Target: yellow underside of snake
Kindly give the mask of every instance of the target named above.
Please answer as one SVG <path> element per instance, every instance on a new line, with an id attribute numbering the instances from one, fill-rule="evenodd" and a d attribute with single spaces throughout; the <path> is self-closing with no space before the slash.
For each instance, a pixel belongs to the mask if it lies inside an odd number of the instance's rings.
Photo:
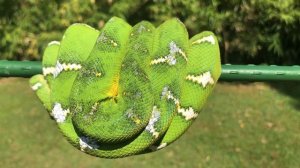
<path id="1" fill-rule="evenodd" d="M 161 149 L 178 139 L 187 129 L 198 115 L 220 76 L 221 68 L 218 42 L 213 33 L 206 31 L 196 35 L 190 39 L 184 24 L 177 19 L 168 20 L 156 28 L 151 23 L 143 21 L 132 27 L 122 19 L 113 16 L 100 31 L 83 24 L 73 24 L 66 31 L 61 42 L 50 42 L 43 55 L 43 74 L 33 76 L 30 80 L 30 85 L 58 125 L 61 131 L 72 145 L 84 152 L 95 156 L 107 158 L 115 158 L 151 152 Z"/>

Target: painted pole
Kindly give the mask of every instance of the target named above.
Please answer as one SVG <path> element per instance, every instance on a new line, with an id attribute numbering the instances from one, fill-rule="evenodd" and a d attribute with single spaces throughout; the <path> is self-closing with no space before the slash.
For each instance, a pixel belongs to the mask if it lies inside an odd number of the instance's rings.
<path id="1" fill-rule="evenodd" d="M 233 81 L 300 81 L 300 66 L 297 65 L 293 66 L 280 66 L 272 65 L 268 66 L 264 65 L 234 65 L 226 64 L 222 66 L 222 71 L 221 75 L 220 80 Z M 0 77 L 30 77 L 36 74 L 42 74 L 42 66 L 41 62 L 37 61 L 14 61 L 0 60 Z"/>

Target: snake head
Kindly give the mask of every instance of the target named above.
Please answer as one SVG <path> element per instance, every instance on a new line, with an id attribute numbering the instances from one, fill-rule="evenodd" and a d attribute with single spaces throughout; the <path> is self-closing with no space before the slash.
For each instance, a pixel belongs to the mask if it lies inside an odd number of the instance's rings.
<path id="1" fill-rule="evenodd" d="M 69 142 L 74 146 L 82 151 L 95 156 L 106 158 L 116 158 L 151 152 L 161 149 L 178 139 L 187 129 L 198 115 L 220 76 L 221 68 L 218 42 L 213 33 L 206 31 L 196 35 L 190 39 L 184 24 L 175 18 L 167 21 L 156 28 L 151 23 L 144 21 L 132 26 L 119 18 L 113 16 L 100 31 L 84 24 L 73 24 L 66 31 L 61 41 L 49 43 L 43 55 L 43 73 L 32 77 L 30 81 L 30 85 L 44 105 L 47 110 Z"/>

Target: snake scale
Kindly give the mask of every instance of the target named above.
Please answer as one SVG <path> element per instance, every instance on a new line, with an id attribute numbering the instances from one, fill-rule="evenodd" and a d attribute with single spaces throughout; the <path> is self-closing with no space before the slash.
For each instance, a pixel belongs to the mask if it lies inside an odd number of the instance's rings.
<path id="1" fill-rule="evenodd" d="M 100 31 L 84 24 L 73 24 L 66 31 L 60 43 L 56 41 L 49 43 L 44 52 L 42 64 L 44 73 L 33 76 L 30 80 L 30 85 L 51 116 L 57 123 L 61 131 L 71 144 L 82 151 L 94 156 L 105 158 L 116 158 L 146 153 L 162 149 L 176 140 L 184 133 L 198 115 L 220 76 L 221 69 L 220 56 L 218 42 L 213 33 L 206 31 L 196 35 L 190 39 L 183 23 L 176 18 L 168 20 L 156 28 L 151 23 L 144 21 L 132 26 L 120 18 L 112 17 Z"/>

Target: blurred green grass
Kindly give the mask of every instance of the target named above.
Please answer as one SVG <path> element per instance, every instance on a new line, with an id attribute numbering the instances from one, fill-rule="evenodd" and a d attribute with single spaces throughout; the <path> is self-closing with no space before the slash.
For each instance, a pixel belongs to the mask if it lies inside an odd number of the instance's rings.
<path id="1" fill-rule="evenodd" d="M 299 102 L 300 88 L 295 85 L 282 84 L 273 86 L 263 83 L 242 84 L 238 83 L 219 83 L 198 118 L 188 131 L 176 142 L 163 150 L 154 153 L 114 160 L 96 158 L 85 154 L 72 147 L 63 137 L 38 100 L 28 86 L 28 79 L 16 78 L 2 78 L 0 84 L 0 167 L 6 168 L 13 167 L 55 167 L 59 168 L 78 167 L 145 167 L 210 167 L 214 168 L 225 167 L 253 167 L 296 168 L 300 166 L 300 115 Z M 293 96 L 288 96 L 289 92 Z"/>

